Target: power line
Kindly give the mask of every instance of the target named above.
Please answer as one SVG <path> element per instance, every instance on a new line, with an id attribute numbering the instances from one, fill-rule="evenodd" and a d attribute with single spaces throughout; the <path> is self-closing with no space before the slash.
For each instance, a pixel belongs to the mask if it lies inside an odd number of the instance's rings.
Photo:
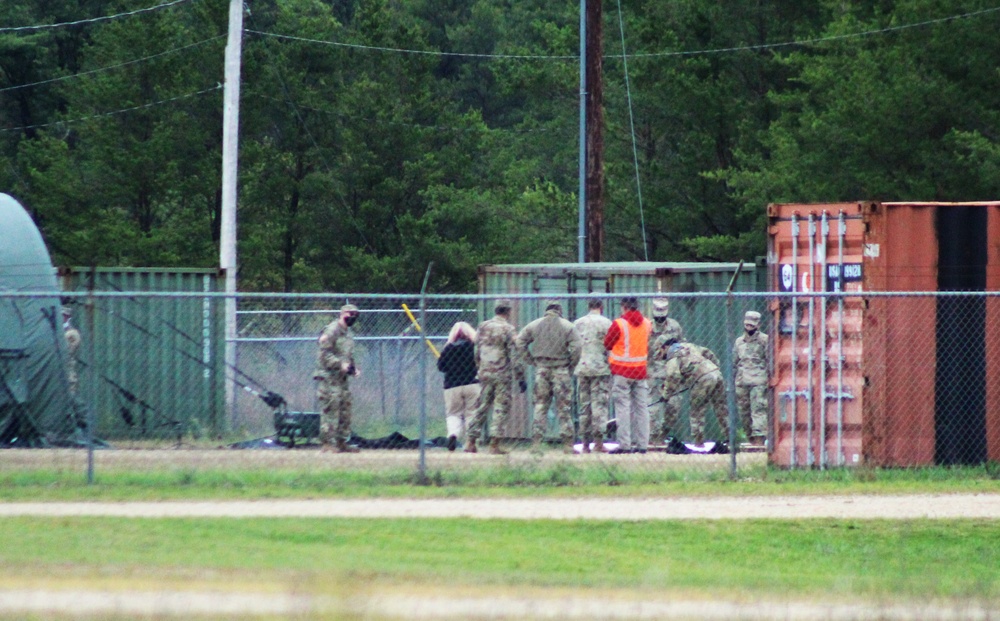
<path id="1" fill-rule="evenodd" d="M 331 41 L 327 41 L 253 30 L 245 30 L 251 34 L 289 40 L 362 50 L 412 54 L 436 56 L 459 57 L 494 59 L 560 60 L 578 60 L 578 55 L 525 55 L 503 54 L 464 53 L 427 50 L 421 50 L 372 46 Z"/>
<path id="2" fill-rule="evenodd" d="M 152 55 L 128 61 L 118 64 L 99 68 L 83 72 L 31 83 L 0 88 L 0 93 L 72 79 L 120 68 L 148 61 L 163 56 L 196 47 L 215 40 L 226 38 L 226 35 L 218 35 L 201 41 L 180 47 L 168 50 Z"/>
<path id="3" fill-rule="evenodd" d="M 0 128 L 0 132 L 8 132 L 32 129 L 36 129 L 60 125 L 76 123 L 104 117 L 116 115 L 169 103 L 198 96 L 203 94 L 222 89 L 222 84 L 217 84 L 216 86 L 208 88 L 195 92 L 136 106 L 74 119 L 64 120 L 41 124 L 9 128 Z"/>
<path id="4" fill-rule="evenodd" d="M 759 50 L 795 46 L 805 46 L 827 42 L 886 34 L 909 29 L 918 28 L 964 19 L 976 17 L 1000 11 L 1000 6 L 992 8 L 920 22 L 872 30 L 825 37 L 768 44 L 763 44 L 711 49 L 692 51 L 642 53 L 628 55 L 632 58 L 668 56 L 687 56 Z M 615 58 L 620 58 L 620 55 L 609 56 Z"/>
<path id="5" fill-rule="evenodd" d="M 112 20 L 158 10 L 191 1 L 192 0 L 172 0 L 172 1 L 158 5 L 112 15 L 91 18 L 70 22 L 14 27 L 0 27 L 0 33 L 5 32 L 22 32 L 58 28 Z"/>
<path id="6" fill-rule="evenodd" d="M 417 129 L 459 133 L 473 133 L 499 131 L 518 134 L 537 133 L 557 131 L 565 131 L 566 127 L 508 128 L 498 128 L 485 126 L 481 127 L 464 127 L 419 124 L 383 119 L 377 119 L 348 115 L 341 112 L 302 104 L 298 104 L 299 108 L 313 112 L 331 115 L 342 120 L 359 121 L 372 124 L 376 123 L 406 127 Z M 260 98 L 283 103 L 288 103 L 283 99 L 261 95 Z"/>
<path id="7" fill-rule="evenodd" d="M 637 53 L 628 54 L 627 58 L 638 58 L 705 55 L 770 49 L 786 47 L 815 45 L 826 42 L 873 36 L 982 16 L 1000 11 L 997 7 L 908 24 L 832 36 L 773 43 L 684 51 Z M 491 59 L 545 60 L 574 61 L 579 59 L 579 55 L 525 55 L 466 53 L 371 46 L 313 39 L 253 30 L 245 30 L 249 33 L 267 37 L 362 50 L 448 57 L 461 57 Z M 610 54 L 603 57 L 610 59 L 621 59 L 624 54 Z"/>

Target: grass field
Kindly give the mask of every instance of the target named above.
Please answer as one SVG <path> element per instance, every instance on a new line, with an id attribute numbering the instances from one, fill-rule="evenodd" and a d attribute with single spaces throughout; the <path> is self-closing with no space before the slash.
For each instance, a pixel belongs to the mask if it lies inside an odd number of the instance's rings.
<path id="1" fill-rule="evenodd" d="M 626 601 L 765 601 L 933 603 L 959 610 L 972 604 L 986 610 L 1000 610 L 1000 522 L 984 520 L 914 520 L 598 521 L 418 519 L 156 519 L 15 517 L 0 520 L 0 590 L 33 589 L 127 591 L 167 590 L 310 595 L 340 601 L 404 594 L 442 597 L 508 595 Z M 11 459 L 0 462 L 0 501 L 184 500 L 276 498 L 455 497 L 600 497 L 743 496 L 842 494 L 1000 493 L 995 467 L 886 470 L 781 471 L 761 466 L 744 469 L 740 480 L 730 481 L 723 471 L 608 469 L 607 464 L 557 461 L 493 462 L 474 468 L 428 468 L 428 480 L 418 482 L 412 465 L 387 464 L 375 469 L 330 464 L 320 467 L 292 463 L 267 468 L 213 464 L 102 465 L 94 485 L 87 485 L 80 469 L 23 464 Z M 310 618 L 362 618 L 336 611 Z"/>

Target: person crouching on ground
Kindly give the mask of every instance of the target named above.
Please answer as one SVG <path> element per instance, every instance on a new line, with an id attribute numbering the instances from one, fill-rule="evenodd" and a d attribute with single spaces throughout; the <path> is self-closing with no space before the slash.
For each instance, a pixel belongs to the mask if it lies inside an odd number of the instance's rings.
<path id="1" fill-rule="evenodd" d="M 437 369 L 444 374 L 444 398 L 446 411 L 447 447 L 449 451 L 454 451 L 459 442 L 464 443 L 466 438 L 466 426 L 472 419 L 480 392 L 475 361 L 475 352 L 476 330 L 467 322 L 457 322 L 451 329 L 446 343 L 437 362 Z"/>

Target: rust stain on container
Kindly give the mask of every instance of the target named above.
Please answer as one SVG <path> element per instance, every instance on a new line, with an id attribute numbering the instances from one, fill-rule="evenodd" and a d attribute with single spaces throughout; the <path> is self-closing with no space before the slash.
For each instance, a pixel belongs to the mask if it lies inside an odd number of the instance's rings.
<path id="1" fill-rule="evenodd" d="M 913 466 L 940 463 L 971 463 L 1000 458 L 1000 349 L 1000 301 L 995 297 L 952 296 L 864 297 L 863 292 L 1000 291 L 1000 203 L 858 203 L 769 205 L 769 289 L 780 292 L 858 292 L 845 297 L 783 296 L 773 299 L 770 309 L 774 315 L 773 426 L 772 463 L 785 467 L 886 466 Z"/>

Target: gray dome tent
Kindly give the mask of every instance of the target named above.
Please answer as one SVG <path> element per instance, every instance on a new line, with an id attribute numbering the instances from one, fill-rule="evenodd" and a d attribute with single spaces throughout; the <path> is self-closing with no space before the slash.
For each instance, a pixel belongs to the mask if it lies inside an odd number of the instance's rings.
<path id="1" fill-rule="evenodd" d="M 0 229 L 4 238 L 0 248 L 0 446 L 46 446 L 71 444 L 78 433 L 76 407 L 70 394 L 66 368 L 67 352 L 63 330 L 58 285 L 50 256 L 37 228 L 29 215 L 17 201 L 8 195 L 0 194 Z M 10 292 L 39 292 L 45 295 L 11 298 Z"/>

